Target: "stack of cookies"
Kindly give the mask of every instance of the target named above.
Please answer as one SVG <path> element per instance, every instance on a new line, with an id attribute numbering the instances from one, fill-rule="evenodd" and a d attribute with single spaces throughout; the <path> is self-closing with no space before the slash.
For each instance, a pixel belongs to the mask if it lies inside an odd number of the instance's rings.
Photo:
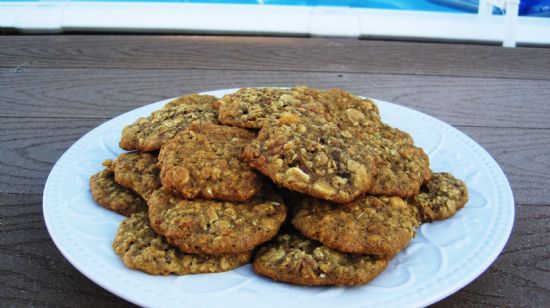
<path id="1" fill-rule="evenodd" d="M 106 169 L 93 176 L 90 181 L 93 198 L 101 205 L 129 217 L 122 222 L 112 247 L 128 267 L 154 274 L 184 274 L 226 271 L 249 262 L 252 257 L 255 272 L 278 281 L 304 285 L 355 285 L 367 283 L 385 269 L 390 259 L 407 246 L 420 223 L 449 218 L 468 201 L 466 184 L 447 173 L 431 173 L 427 154 L 413 143 L 409 135 L 382 122 L 375 103 L 338 89 L 322 90 L 303 87 L 289 88 L 246 88 L 218 99 L 212 96 L 195 94 L 174 99 L 162 108 L 124 128 L 120 146 L 129 152 L 104 162 Z"/>

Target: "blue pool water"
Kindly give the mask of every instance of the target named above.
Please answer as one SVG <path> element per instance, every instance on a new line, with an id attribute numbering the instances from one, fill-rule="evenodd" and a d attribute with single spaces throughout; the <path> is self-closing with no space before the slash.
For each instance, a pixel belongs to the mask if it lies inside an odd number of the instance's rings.
<path id="1" fill-rule="evenodd" d="M 478 9 L 479 0 L 67 0 L 75 2 L 134 2 L 157 3 L 184 3 L 207 4 L 236 4 L 259 5 L 280 5 L 303 6 L 330 6 L 341 7 L 364 8 L 402 10 L 441 12 L 468 13 L 476 13 Z M 550 0 L 521 0 L 519 11 L 519 16 L 550 17 Z M 0 0 L 0 2 L 30 2 L 51 1 L 53 0 Z M 499 15 L 504 13 L 503 11 L 495 8 L 492 13 Z"/>
<path id="2" fill-rule="evenodd" d="M 116 2 L 156 2 L 179 3 L 190 3 L 245 4 L 272 5 L 285 5 L 308 6 L 337 6 L 342 7 L 365 8 L 388 9 L 445 12 L 466 12 L 465 7 L 437 4 L 443 2 L 458 2 L 467 3 L 475 2 L 474 6 L 477 6 L 477 0 L 464 0 L 460 1 L 454 0 L 449 1 L 435 0 L 430 1 L 426 0 L 72 0 L 75 1 L 87 1 Z M 14 1 L 40 1 L 38 0 L 2 0 L 7 2 Z"/>

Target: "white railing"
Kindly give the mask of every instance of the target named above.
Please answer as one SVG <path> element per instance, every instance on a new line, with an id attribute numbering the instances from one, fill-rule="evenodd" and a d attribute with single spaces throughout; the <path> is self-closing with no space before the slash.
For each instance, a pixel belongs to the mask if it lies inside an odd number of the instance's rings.
<path id="1" fill-rule="evenodd" d="M 178 32 L 189 33 L 259 34 L 361 37 L 385 37 L 415 39 L 474 41 L 483 42 L 500 42 L 506 47 L 514 47 L 516 43 L 533 44 L 550 44 L 550 18 L 518 17 L 519 0 L 480 0 L 478 14 L 449 13 L 338 7 L 314 7 L 298 6 L 171 3 L 50 1 L 28 2 L 4 2 L 0 1 L 0 27 L 16 29 L 25 32 L 98 31 Z M 497 7 L 505 11 L 505 15 L 492 15 L 493 7 Z"/>
<path id="2" fill-rule="evenodd" d="M 505 25 L 503 43 L 504 47 L 516 47 L 516 25 L 519 15 L 519 8 L 520 0 L 480 0 L 479 4 L 478 13 L 481 17 L 491 18 L 493 14 L 493 7 L 499 8 L 505 12 Z"/>

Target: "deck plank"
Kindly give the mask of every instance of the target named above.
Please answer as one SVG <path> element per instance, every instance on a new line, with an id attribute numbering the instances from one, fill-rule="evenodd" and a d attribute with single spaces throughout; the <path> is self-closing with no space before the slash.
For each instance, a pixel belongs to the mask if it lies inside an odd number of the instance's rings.
<path id="1" fill-rule="evenodd" d="M 468 76 L 505 78 L 550 79 L 550 53 L 545 48 L 501 48 L 493 46 L 458 44 L 315 38 L 255 37 L 202 36 L 98 35 L 92 36 L 76 35 L 58 36 L 16 36 L 0 37 L 0 67 L 22 68 L 35 67 L 75 68 L 178 69 L 209 69 L 292 71 L 307 71 L 345 73 L 349 72 L 449 76 Z"/>
<path id="2" fill-rule="evenodd" d="M 550 81 L 538 80 L 419 76 L 376 74 L 346 74 L 298 72 L 181 70 L 73 69 L 45 69 L 31 68 L 18 71 L 11 69 L 0 69 L 0 106 L 3 116 L 28 117 L 76 117 L 83 118 L 110 117 L 149 103 L 188 93 L 228 88 L 262 86 L 290 86 L 304 84 L 320 88 L 340 87 L 357 94 L 393 102 L 425 112 L 453 125 L 536 128 L 550 128 L 550 106 L 547 102 L 550 95 Z"/>

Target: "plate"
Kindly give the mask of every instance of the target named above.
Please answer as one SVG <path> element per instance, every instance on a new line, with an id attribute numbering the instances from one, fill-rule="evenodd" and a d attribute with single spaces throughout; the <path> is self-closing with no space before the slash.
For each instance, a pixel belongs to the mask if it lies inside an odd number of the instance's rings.
<path id="1" fill-rule="evenodd" d="M 91 196 L 88 183 L 89 177 L 102 169 L 101 162 L 106 159 L 112 159 L 124 152 L 117 146 L 123 126 L 163 106 L 168 100 L 142 107 L 119 116 L 95 128 L 80 139 L 67 150 L 54 166 L 48 178 L 43 195 L 43 212 L 49 233 L 62 254 L 82 273 L 107 290 L 129 301 L 142 306 L 170 306 L 213 307 L 223 303 L 223 307 L 294 307 L 313 306 L 317 307 L 408 306 L 424 306 L 435 302 L 462 288 L 486 270 L 502 250 L 511 232 L 514 216 L 514 200 L 508 181 L 498 164 L 481 146 L 453 127 L 428 115 L 394 104 L 376 100 L 384 121 L 409 133 L 414 137 L 415 143 L 429 154 L 433 171 L 448 171 L 466 182 L 470 193 L 470 202 L 450 220 L 423 224 L 409 246 L 392 259 L 386 271 L 365 286 L 349 288 L 337 287 L 301 287 L 280 283 L 255 275 L 249 264 L 226 273 L 179 276 L 153 276 L 126 268 L 111 247 L 117 228 L 123 217 L 96 205 Z M 237 89 L 230 89 L 203 93 L 220 97 Z"/>

